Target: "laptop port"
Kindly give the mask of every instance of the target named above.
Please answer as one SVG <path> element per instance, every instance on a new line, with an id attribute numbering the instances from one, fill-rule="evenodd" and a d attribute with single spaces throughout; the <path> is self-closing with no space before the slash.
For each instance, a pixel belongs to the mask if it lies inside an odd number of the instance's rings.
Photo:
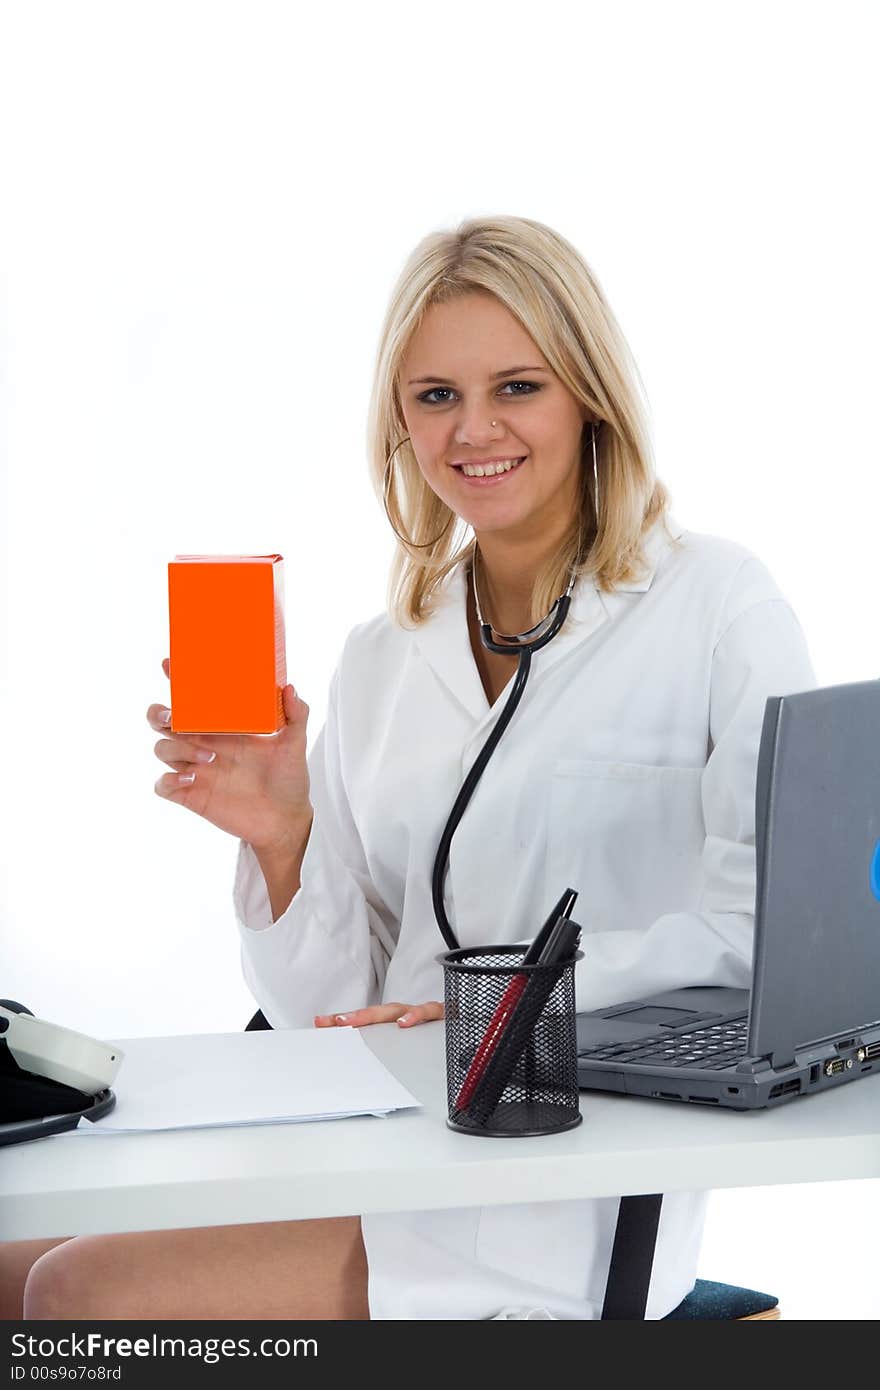
<path id="1" fill-rule="evenodd" d="M 769 1099 L 773 1099 L 788 1094 L 795 1094 L 800 1092 L 801 1088 L 801 1082 L 800 1078 L 796 1078 L 787 1082 L 774 1085 L 769 1092 Z"/>
<path id="2" fill-rule="evenodd" d="M 867 1045 L 864 1050 L 865 1060 L 871 1060 L 880 1057 L 880 1040 Z"/>
<path id="3" fill-rule="evenodd" d="M 840 1058 L 826 1060 L 824 1067 L 825 1076 L 832 1076 L 843 1072 L 845 1068 L 845 1062 Z"/>
<path id="4" fill-rule="evenodd" d="M 810 1083 L 813 1084 L 819 1079 L 821 1068 L 819 1064 L 813 1064 L 810 1069 Z"/>

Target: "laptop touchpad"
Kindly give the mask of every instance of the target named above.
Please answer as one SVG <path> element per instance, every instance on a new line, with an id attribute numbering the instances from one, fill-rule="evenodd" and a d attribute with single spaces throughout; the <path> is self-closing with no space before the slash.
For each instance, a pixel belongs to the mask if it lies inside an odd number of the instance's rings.
<path id="1" fill-rule="evenodd" d="M 690 1019 L 702 1016 L 702 1011 L 647 1005 L 602 1012 L 599 1016 L 606 1019 L 613 1018 L 624 1020 L 629 1024 L 686 1024 Z"/>
<path id="2" fill-rule="evenodd" d="M 618 1006 L 577 1016 L 577 1039 L 579 1049 L 609 1044 L 634 1042 L 643 1037 L 657 1036 L 659 1030 L 684 1026 L 706 1017 L 706 1010 L 693 1010 L 643 1003 L 630 1006 Z"/>

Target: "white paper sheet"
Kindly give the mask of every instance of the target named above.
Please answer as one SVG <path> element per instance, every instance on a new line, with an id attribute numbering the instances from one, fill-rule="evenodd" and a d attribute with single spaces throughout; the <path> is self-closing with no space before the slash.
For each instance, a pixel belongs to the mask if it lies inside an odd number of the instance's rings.
<path id="1" fill-rule="evenodd" d="M 378 1115 L 420 1105 L 372 1053 L 356 1029 L 349 1028 L 316 1028 L 115 1040 L 125 1055 L 113 1088 L 117 1099 L 114 1110 L 94 1123 L 81 1119 L 76 1134 L 95 1134 L 311 1121 L 367 1114 Z"/>

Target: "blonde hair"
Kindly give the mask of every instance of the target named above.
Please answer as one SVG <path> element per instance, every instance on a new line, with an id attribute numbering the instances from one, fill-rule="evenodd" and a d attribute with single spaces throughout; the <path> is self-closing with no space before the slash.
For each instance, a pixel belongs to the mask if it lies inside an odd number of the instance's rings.
<path id="1" fill-rule="evenodd" d="M 532 624 L 540 620 L 567 586 L 572 570 L 593 575 L 598 587 L 611 593 L 616 582 L 634 581 L 644 575 L 643 538 L 659 518 L 672 541 L 666 521 L 671 496 L 655 475 L 641 379 L 624 338 L 593 273 L 579 253 L 561 235 L 539 221 L 511 216 L 465 219 L 456 229 L 430 233 L 411 252 L 393 289 L 377 348 L 368 424 L 368 450 L 372 482 L 395 530 L 411 540 L 409 546 L 398 537 L 388 588 L 388 612 L 401 627 L 414 626 L 426 620 L 446 576 L 463 557 L 474 558 L 475 536 L 454 551 L 456 532 L 466 525 L 426 483 L 408 438 L 397 383 L 400 364 L 428 308 L 480 291 L 492 294 L 519 320 L 557 376 L 599 423 L 596 436 L 600 502 L 595 516 L 591 426 L 583 429 L 581 504 L 561 545 L 537 574 L 532 593 Z"/>

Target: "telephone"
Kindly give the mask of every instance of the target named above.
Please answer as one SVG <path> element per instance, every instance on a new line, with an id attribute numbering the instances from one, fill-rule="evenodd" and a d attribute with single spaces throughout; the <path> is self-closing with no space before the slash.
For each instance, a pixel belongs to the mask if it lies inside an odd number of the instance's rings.
<path id="1" fill-rule="evenodd" d="M 82 1116 L 94 1121 L 112 1110 L 117 1099 L 111 1088 L 124 1056 L 120 1048 L 36 1017 L 23 1004 L 0 998 L 0 1146 L 74 1129 Z"/>

